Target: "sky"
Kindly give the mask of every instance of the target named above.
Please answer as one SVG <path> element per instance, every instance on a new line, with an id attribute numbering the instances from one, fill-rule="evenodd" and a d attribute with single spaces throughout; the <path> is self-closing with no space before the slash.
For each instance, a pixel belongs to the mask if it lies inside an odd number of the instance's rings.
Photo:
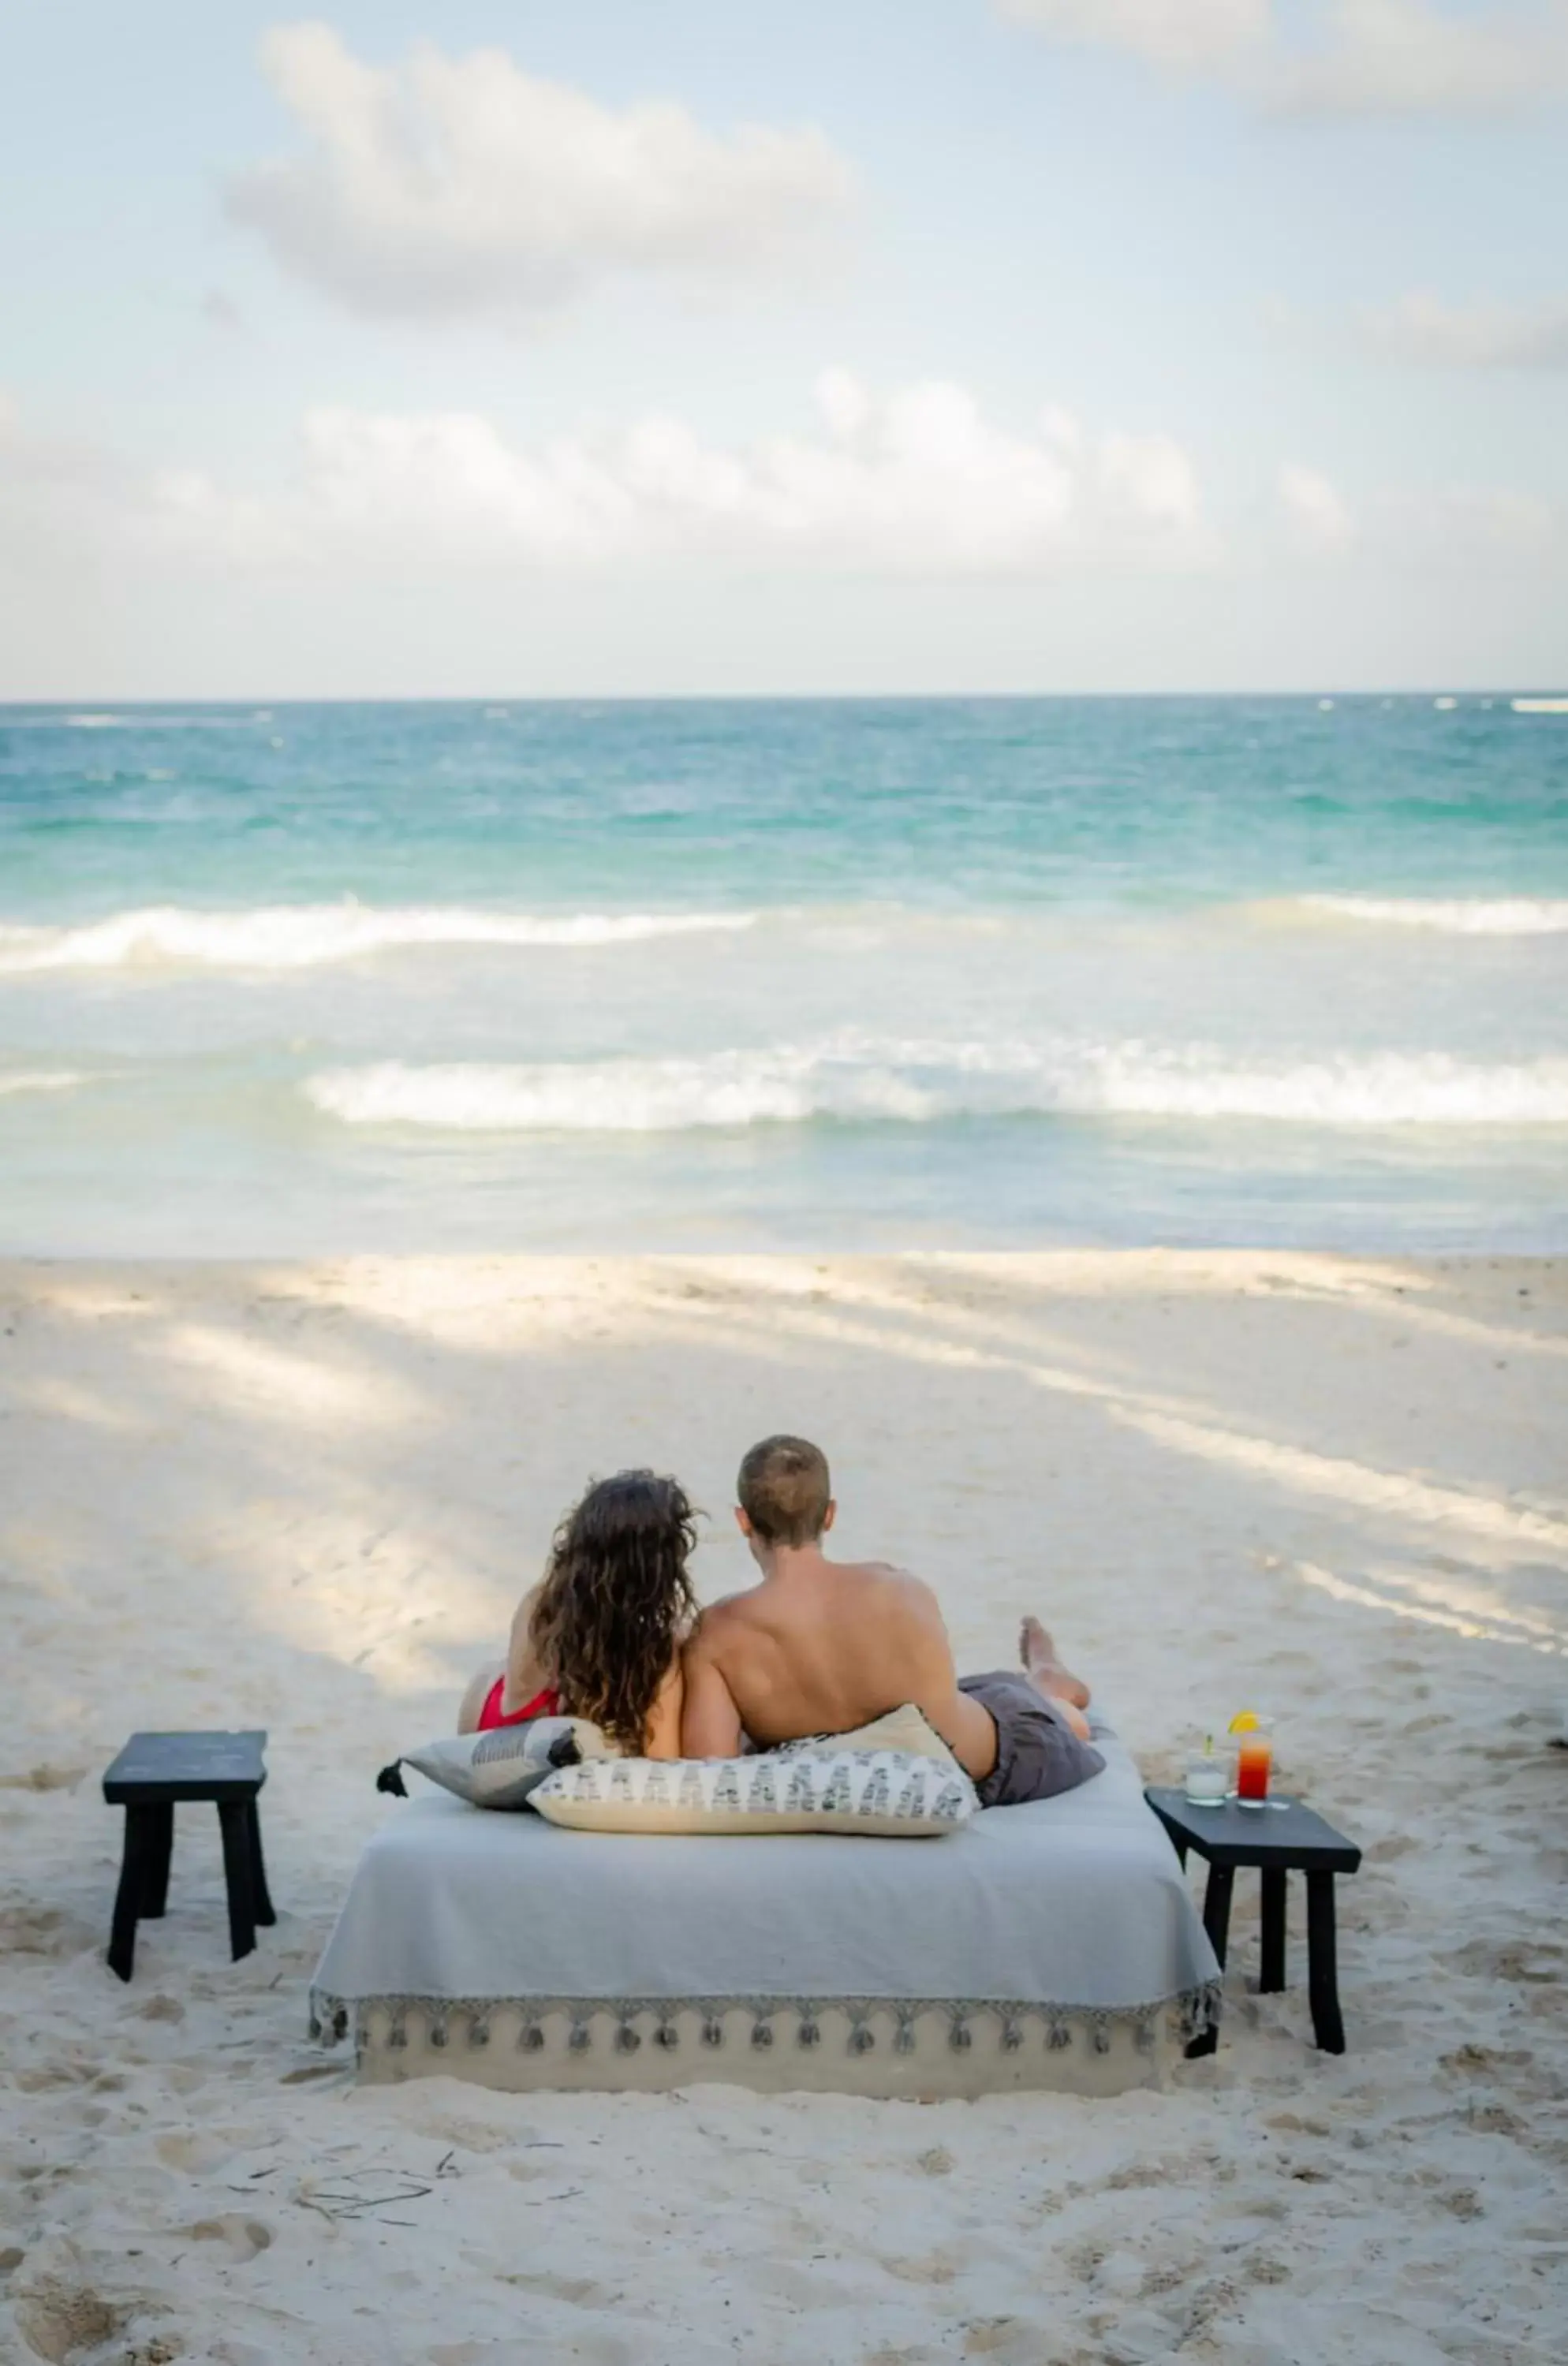
<path id="1" fill-rule="evenodd" d="M 1568 0 L 355 0 L 317 18 L 210 0 L 0 2 L 0 697 L 8 700 L 1561 688 L 1568 674 Z"/>

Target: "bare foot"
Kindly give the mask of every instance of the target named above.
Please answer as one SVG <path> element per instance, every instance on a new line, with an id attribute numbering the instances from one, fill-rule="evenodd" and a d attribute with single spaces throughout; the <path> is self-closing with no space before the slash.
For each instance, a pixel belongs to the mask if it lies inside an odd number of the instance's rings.
<path id="1" fill-rule="evenodd" d="M 1030 1615 L 1022 1620 L 1020 1632 L 1020 1651 L 1021 1664 L 1040 1691 L 1081 1709 L 1089 1707 L 1091 1696 L 1089 1686 L 1068 1670 L 1058 1658 L 1053 1638 L 1037 1618 Z"/>

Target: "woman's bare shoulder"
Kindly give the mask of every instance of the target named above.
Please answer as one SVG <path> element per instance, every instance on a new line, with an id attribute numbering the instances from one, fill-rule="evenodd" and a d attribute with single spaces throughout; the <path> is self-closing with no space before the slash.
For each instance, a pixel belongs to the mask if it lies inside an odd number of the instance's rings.
<path id="1" fill-rule="evenodd" d="M 653 1759 L 675 1759 L 681 1756 L 681 1729 L 685 1691 L 683 1662 L 678 1651 L 664 1677 L 648 1718 L 644 1754 Z"/>

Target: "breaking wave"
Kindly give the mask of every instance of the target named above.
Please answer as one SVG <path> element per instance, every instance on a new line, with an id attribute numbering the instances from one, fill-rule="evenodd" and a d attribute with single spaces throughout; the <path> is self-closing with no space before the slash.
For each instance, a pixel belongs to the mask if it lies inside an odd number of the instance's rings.
<path id="1" fill-rule="evenodd" d="M 352 904 L 208 911 L 165 907 L 130 911 L 75 927 L 0 926 L 0 974 L 171 966 L 232 969 L 292 970 L 352 961 L 399 949 L 467 946 L 596 947 L 670 936 L 746 930 L 757 917 L 752 913 L 526 915 L 457 907 L 371 907 Z"/>
<path id="2" fill-rule="evenodd" d="M 1483 1066 L 1436 1055 L 1391 1054 L 1274 1063 L 1234 1062 L 1210 1045 L 1055 1044 L 1040 1047 L 837 1042 L 813 1046 L 728 1051 L 699 1058 L 632 1059 L 577 1064 L 414 1065 L 395 1062 L 319 1072 L 303 1087 L 319 1111 L 351 1125 L 433 1127 L 472 1132 L 655 1132 L 815 1121 L 931 1122 L 981 1116 L 1124 1116 L 1339 1126 L 1568 1124 L 1568 1058 Z"/>
<path id="3" fill-rule="evenodd" d="M 0 1098 L 17 1095 L 62 1092 L 73 1089 L 86 1080 L 79 1073 L 72 1071 L 19 1071 L 7 1074 L 0 1073 Z"/>
<path id="4" fill-rule="evenodd" d="M 1308 910 L 1365 923 L 1394 925 L 1458 934 L 1517 936 L 1556 933 L 1568 930 L 1568 899 L 1503 898 L 1431 899 L 1386 898 L 1355 896 L 1312 895 L 1300 899 Z"/>

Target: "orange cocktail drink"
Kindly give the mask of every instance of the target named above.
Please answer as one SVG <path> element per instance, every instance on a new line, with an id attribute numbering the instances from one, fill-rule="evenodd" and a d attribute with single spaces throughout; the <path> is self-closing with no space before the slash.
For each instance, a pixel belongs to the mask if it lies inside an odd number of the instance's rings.
<path id="1" fill-rule="evenodd" d="M 1260 1806 L 1267 1801 L 1271 1766 L 1271 1743 L 1267 1735 L 1257 1731 L 1245 1734 L 1239 1741 L 1236 1765 L 1236 1797 L 1240 1803 Z"/>

